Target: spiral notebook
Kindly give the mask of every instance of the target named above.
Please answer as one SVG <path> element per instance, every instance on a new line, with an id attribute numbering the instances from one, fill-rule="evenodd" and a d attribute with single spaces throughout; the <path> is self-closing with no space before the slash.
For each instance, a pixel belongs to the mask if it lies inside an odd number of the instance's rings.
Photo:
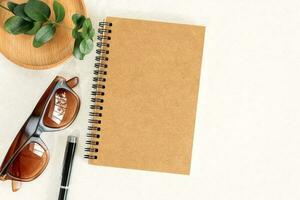
<path id="1" fill-rule="evenodd" d="M 196 110 L 205 28 L 201 26 L 186 25 L 138 20 L 111 17 L 107 17 L 100 25 L 98 38 L 99 40 L 95 68 L 93 81 L 92 102 L 89 123 L 87 155 L 90 164 L 135 169 L 185 174 L 189 174 L 190 169 Z"/>

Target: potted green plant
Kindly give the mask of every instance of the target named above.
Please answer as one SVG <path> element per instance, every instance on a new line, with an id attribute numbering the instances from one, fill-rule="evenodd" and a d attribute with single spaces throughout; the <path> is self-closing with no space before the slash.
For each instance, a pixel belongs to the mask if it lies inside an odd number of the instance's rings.
<path id="1" fill-rule="evenodd" d="M 4 24 L 4 30 L 10 34 L 17 35 L 21 34 L 32 35 L 32 44 L 35 48 L 39 48 L 48 43 L 55 37 L 56 31 L 59 26 L 66 29 L 72 29 L 71 33 L 74 40 L 73 54 L 76 58 L 81 60 L 85 58 L 83 57 L 88 54 L 92 51 L 93 47 L 93 38 L 95 34 L 95 30 L 93 27 L 91 20 L 83 15 L 76 13 L 72 14 L 73 27 L 66 27 L 63 23 L 66 15 L 64 6 L 57 0 L 53 1 L 52 9 L 55 17 L 51 18 L 51 10 L 48 4 L 40 0 L 28 0 L 27 2 L 19 4 L 14 2 L 10 1 L 5 5 L 0 4 L 0 9 L 6 12 L 9 12 L 13 15 L 7 19 Z"/>

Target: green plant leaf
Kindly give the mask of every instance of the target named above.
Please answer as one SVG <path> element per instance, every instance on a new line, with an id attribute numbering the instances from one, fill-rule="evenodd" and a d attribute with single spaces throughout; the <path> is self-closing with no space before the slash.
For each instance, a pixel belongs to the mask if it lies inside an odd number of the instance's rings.
<path id="1" fill-rule="evenodd" d="M 83 25 L 83 29 L 87 29 L 88 30 L 92 28 L 92 23 L 90 19 L 88 18 L 84 21 Z"/>
<path id="2" fill-rule="evenodd" d="M 95 30 L 96 29 L 92 28 L 89 33 L 89 38 L 93 39 L 93 38 L 95 34 Z"/>
<path id="3" fill-rule="evenodd" d="M 85 39 L 87 39 L 91 38 L 90 35 L 91 34 L 89 33 L 94 34 L 90 32 L 93 32 L 92 31 L 92 29 L 93 29 L 91 20 L 89 18 L 85 20 L 82 27 L 82 34 Z"/>
<path id="4" fill-rule="evenodd" d="M 77 47 L 74 47 L 73 52 L 73 54 L 77 59 L 82 60 L 83 60 L 85 55 L 80 52 L 79 47 L 75 46 Z"/>
<path id="5" fill-rule="evenodd" d="M 65 14 L 65 10 L 62 4 L 61 4 L 56 0 L 54 0 L 53 4 L 53 8 L 55 13 L 55 21 L 58 23 L 62 22 L 64 20 Z"/>
<path id="6" fill-rule="evenodd" d="M 80 44 L 79 47 L 81 53 L 85 54 L 85 55 L 90 53 L 93 49 L 93 41 L 90 39 L 83 39 Z"/>
<path id="7" fill-rule="evenodd" d="M 34 37 L 33 44 L 33 46 L 36 48 L 38 48 L 42 46 L 43 44 L 43 43 L 36 41 Z"/>
<path id="8" fill-rule="evenodd" d="M 40 21 L 44 22 L 47 21 L 50 16 L 51 12 L 51 11 L 48 5 L 45 3 L 41 1 L 37 0 L 29 0 L 24 9 L 25 12 L 27 16 L 28 16 L 32 19 L 36 21 Z"/>
<path id="9" fill-rule="evenodd" d="M 56 31 L 56 27 L 52 24 L 47 24 L 45 25 L 37 31 L 37 32 L 34 39 L 38 45 L 39 43 L 40 45 L 41 46 L 52 39 Z M 35 47 L 40 47 L 36 45 Z M 35 45 L 34 42 L 33 45 Z"/>
<path id="10" fill-rule="evenodd" d="M 7 4 L 8 9 L 12 12 L 13 12 L 14 8 L 19 4 L 17 4 L 13 2 L 10 2 L 10 0 Z"/>
<path id="11" fill-rule="evenodd" d="M 6 21 L 4 25 L 6 31 L 12 34 L 16 35 L 22 33 L 24 33 L 28 31 L 33 28 L 33 23 L 29 22 L 18 16 L 13 16 L 6 20 Z"/>
<path id="12" fill-rule="evenodd" d="M 82 42 L 82 38 L 81 37 L 77 37 L 79 38 L 76 38 L 74 45 L 73 52 L 74 57 L 75 57 L 80 60 L 83 60 L 85 55 L 81 52 L 79 47 L 81 42 Z"/>
<path id="13" fill-rule="evenodd" d="M 86 18 L 85 17 L 85 16 L 78 14 L 73 14 L 72 19 L 73 22 L 78 29 L 81 29 L 84 22 Z"/>
<path id="14" fill-rule="evenodd" d="M 37 32 L 41 27 L 43 23 L 41 22 L 34 22 L 34 25 L 32 29 L 26 32 L 25 33 L 25 34 L 32 35 L 36 34 Z"/>
<path id="15" fill-rule="evenodd" d="M 76 25 L 78 20 L 82 15 L 76 13 L 72 15 L 72 20 L 75 25 Z"/>
<path id="16" fill-rule="evenodd" d="M 87 18 L 84 22 L 83 24 L 83 28 L 90 29 L 92 28 L 92 23 L 90 19 L 91 18 Z"/>
<path id="17" fill-rule="evenodd" d="M 21 17 L 25 20 L 30 22 L 34 21 L 32 19 L 28 17 L 24 11 L 24 10 L 26 3 L 23 4 L 18 5 L 17 4 L 13 10 L 13 13 L 16 15 Z"/>
<path id="18" fill-rule="evenodd" d="M 76 28 L 75 27 L 72 31 L 72 36 L 75 40 L 76 39 L 81 36 L 81 33 L 77 31 L 79 30 Z"/>

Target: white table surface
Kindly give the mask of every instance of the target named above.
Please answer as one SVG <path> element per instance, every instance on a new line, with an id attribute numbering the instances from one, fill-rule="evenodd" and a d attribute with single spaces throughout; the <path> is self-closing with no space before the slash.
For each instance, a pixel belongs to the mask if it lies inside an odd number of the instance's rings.
<path id="1" fill-rule="evenodd" d="M 131 0 L 86 0 L 86 5 L 94 25 L 106 15 L 207 25 L 201 80 L 191 174 L 187 176 L 104 167 L 89 166 L 83 156 L 83 150 L 88 117 L 91 77 L 95 54 L 88 55 L 84 61 L 70 60 L 59 67 L 50 70 L 40 71 L 26 70 L 15 65 L 0 54 L 0 158 L 2 159 L 11 141 L 32 110 L 46 87 L 57 74 L 63 74 L 69 77 L 77 74 L 80 78 L 80 87 L 76 90 L 81 94 L 82 106 L 78 117 L 70 128 L 60 133 L 47 133 L 42 136 L 51 150 L 51 158 L 48 168 L 37 180 L 24 184 L 18 193 L 11 193 L 10 182 L 0 182 L 0 200 L 53 200 L 57 199 L 64 148 L 67 135 L 73 133 L 80 136 L 79 146 L 75 161 L 69 196 L 69 200 L 117 200 L 121 199 L 140 200 L 270 200 L 298 200 L 300 196 L 300 138 L 299 127 L 300 97 L 299 92 L 300 78 L 300 59 L 299 55 L 300 37 L 300 1 L 294 0 L 287 1 L 237 0 L 153 0 L 149 1 Z"/>

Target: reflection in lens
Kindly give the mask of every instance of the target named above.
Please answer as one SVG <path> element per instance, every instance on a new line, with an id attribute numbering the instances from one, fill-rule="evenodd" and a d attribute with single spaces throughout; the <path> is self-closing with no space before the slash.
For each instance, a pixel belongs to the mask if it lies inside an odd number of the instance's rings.
<path id="1" fill-rule="evenodd" d="M 45 125 L 52 128 L 56 128 L 63 127 L 69 124 L 75 117 L 79 104 L 77 99 L 75 95 L 69 91 L 64 89 L 60 89 L 56 91 L 56 92 L 49 103 L 48 107 L 47 107 L 45 115 L 44 120 L 43 119 Z"/>
<path id="2" fill-rule="evenodd" d="M 66 113 L 67 105 L 67 98 L 65 90 L 60 92 L 56 92 L 54 96 L 54 108 L 53 112 L 48 113 L 50 118 L 57 124 L 61 124 L 62 121 Z"/>
<path id="3" fill-rule="evenodd" d="M 48 160 L 47 152 L 42 146 L 37 143 L 33 142 L 25 146 L 18 155 L 9 167 L 8 172 L 11 176 L 21 179 L 30 179 L 35 177 L 46 167 Z"/>

